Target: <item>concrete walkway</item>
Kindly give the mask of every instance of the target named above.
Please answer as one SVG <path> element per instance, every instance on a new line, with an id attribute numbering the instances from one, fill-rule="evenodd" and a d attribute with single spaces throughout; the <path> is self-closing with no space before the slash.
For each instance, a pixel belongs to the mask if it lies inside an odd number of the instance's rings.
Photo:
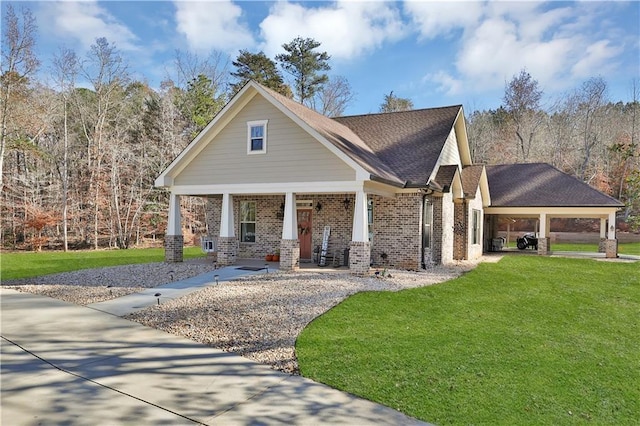
<path id="1" fill-rule="evenodd" d="M 1 310 L 1 424 L 12 425 L 62 424 L 67 425 L 120 425 L 197 424 L 234 425 L 309 424 L 398 425 L 424 424 L 391 409 L 353 396 L 301 377 L 283 374 L 250 360 L 128 321 L 104 312 L 40 296 L 0 288 Z"/>
<path id="2" fill-rule="evenodd" d="M 86 305 L 88 307 L 118 316 L 122 316 L 145 308 L 160 302 L 181 297 L 205 287 L 215 285 L 220 282 L 232 280 L 244 276 L 269 273 L 277 270 L 278 263 L 268 263 L 248 260 L 239 265 L 228 266 L 183 280 L 177 281 L 146 289 L 142 292 L 136 293 L 110 300 Z M 256 270 L 240 269 L 244 267 Z"/>

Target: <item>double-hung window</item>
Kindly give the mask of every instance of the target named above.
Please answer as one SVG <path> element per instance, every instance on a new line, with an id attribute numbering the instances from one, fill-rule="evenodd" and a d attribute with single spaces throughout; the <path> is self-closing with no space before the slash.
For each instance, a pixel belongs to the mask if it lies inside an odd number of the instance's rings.
<path id="1" fill-rule="evenodd" d="M 251 121 L 247 123 L 248 128 L 247 143 L 247 154 L 262 154 L 266 153 L 267 145 L 267 120 L 261 120 L 259 121 Z"/>
<path id="2" fill-rule="evenodd" d="M 481 230 L 481 211 L 473 208 L 472 215 L 472 244 L 480 244 L 481 234 L 480 236 Z"/>
<path id="3" fill-rule="evenodd" d="M 242 201 L 240 205 L 240 210 L 241 215 L 240 220 L 240 232 L 241 242 L 256 242 L 256 201 Z"/>

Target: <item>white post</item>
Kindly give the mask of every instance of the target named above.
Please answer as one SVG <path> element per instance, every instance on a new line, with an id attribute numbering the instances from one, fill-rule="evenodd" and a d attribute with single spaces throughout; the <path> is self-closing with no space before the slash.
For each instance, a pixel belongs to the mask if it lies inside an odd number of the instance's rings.
<path id="1" fill-rule="evenodd" d="M 180 200 L 180 196 L 173 193 L 171 193 L 170 197 L 168 217 L 167 231 L 167 235 L 173 235 L 175 236 L 182 235 L 181 219 Z"/>
<path id="2" fill-rule="evenodd" d="M 367 197 L 364 191 L 357 191 L 355 199 L 354 216 L 353 220 L 352 237 L 352 242 L 369 242 L 368 233 L 368 222 L 367 201 Z"/>
<path id="3" fill-rule="evenodd" d="M 235 224 L 233 208 L 233 196 L 224 192 L 222 202 L 221 222 L 220 231 L 220 237 L 235 237 Z"/>
<path id="4" fill-rule="evenodd" d="M 294 240 L 298 239 L 297 225 L 296 204 L 296 199 L 294 193 L 288 192 L 285 196 L 285 206 L 283 222 L 282 239 L 285 240 Z"/>
<path id="5" fill-rule="evenodd" d="M 615 230 L 616 224 L 616 214 L 617 213 L 613 212 L 609 214 L 608 223 L 608 230 L 607 237 L 610 241 L 616 238 L 616 234 Z"/>
<path id="6" fill-rule="evenodd" d="M 606 239 L 607 235 L 607 219 L 605 218 L 601 218 L 600 221 L 600 238 L 602 239 Z"/>
<path id="7" fill-rule="evenodd" d="M 546 213 L 540 213 L 539 222 L 539 232 L 538 237 L 541 238 L 545 238 L 547 237 L 548 227 L 548 222 Z"/>

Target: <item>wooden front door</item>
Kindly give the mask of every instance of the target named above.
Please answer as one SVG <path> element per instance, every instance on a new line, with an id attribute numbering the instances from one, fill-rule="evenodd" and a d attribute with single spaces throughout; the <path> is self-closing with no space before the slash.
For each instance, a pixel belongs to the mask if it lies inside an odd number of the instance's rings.
<path id="1" fill-rule="evenodd" d="M 300 244 L 300 260 L 311 260 L 312 258 L 312 210 L 310 209 L 299 209 L 297 212 L 298 236 Z"/>

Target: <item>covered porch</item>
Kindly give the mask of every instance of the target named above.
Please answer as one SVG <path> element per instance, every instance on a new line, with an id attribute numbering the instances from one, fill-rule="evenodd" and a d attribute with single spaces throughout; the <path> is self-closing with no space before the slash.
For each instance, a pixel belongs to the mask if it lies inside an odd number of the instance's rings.
<path id="1" fill-rule="evenodd" d="M 206 212 L 208 233 L 207 237 L 216 256 L 218 266 L 236 265 L 243 260 L 261 261 L 268 254 L 279 254 L 278 269 L 285 271 L 297 270 L 301 267 L 320 264 L 329 267 L 342 267 L 355 274 L 368 274 L 371 258 L 371 244 L 369 238 L 369 227 L 368 194 L 362 185 L 357 188 L 329 188 L 312 191 L 301 186 L 297 188 L 285 188 L 280 191 L 274 188 L 236 188 L 231 191 L 194 194 L 174 188 L 170 195 L 170 200 L 167 232 L 165 238 L 165 261 L 170 262 L 182 262 L 184 240 L 180 204 L 180 196 L 195 195 L 207 198 Z"/>
<path id="2" fill-rule="evenodd" d="M 551 218 L 575 218 L 598 219 L 600 223 L 599 231 L 600 233 L 599 252 L 604 254 L 606 258 L 618 258 L 618 247 L 615 224 L 617 207 L 490 207 L 485 210 L 485 245 L 486 251 L 497 251 L 492 241 L 499 237 L 498 219 L 502 217 L 511 218 L 536 219 L 536 229 L 532 230 L 537 238 L 537 255 L 550 255 L 552 251 L 551 232 Z"/>

